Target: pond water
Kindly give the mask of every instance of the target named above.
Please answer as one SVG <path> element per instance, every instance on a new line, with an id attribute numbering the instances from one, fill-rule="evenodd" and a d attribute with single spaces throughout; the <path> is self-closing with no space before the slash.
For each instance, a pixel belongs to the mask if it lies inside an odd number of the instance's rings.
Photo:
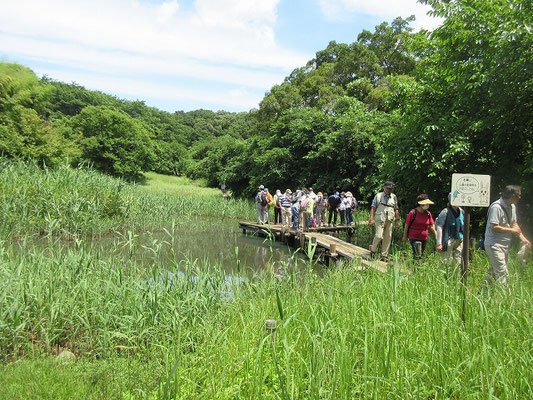
<path id="1" fill-rule="evenodd" d="M 189 217 L 175 221 L 164 229 L 155 231 L 133 231 L 118 232 L 86 238 L 81 241 L 52 239 L 44 237 L 36 240 L 30 245 L 36 248 L 47 248 L 52 240 L 55 244 L 70 247 L 81 246 L 88 248 L 100 250 L 106 253 L 135 258 L 138 263 L 148 265 L 156 261 L 169 264 L 169 258 L 176 263 L 184 261 L 195 261 L 199 264 L 218 265 L 225 271 L 232 274 L 246 275 L 263 271 L 276 271 L 284 262 L 299 263 L 304 263 L 304 255 L 287 245 L 250 234 L 243 234 L 236 219 L 215 220 L 203 217 Z M 24 247 L 28 250 L 28 242 Z"/>
<path id="2" fill-rule="evenodd" d="M 80 241 L 41 238 L 31 243 L 37 248 L 45 248 L 50 245 L 50 241 L 63 246 L 81 246 L 102 251 L 108 254 L 114 254 L 133 258 L 142 265 L 149 265 L 155 262 L 170 263 L 169 259 L 176 264 L 184 261 L 195 262 L 200 265 L 218 265 L 229 274 L 244 276 L 261 272 L 275 272 L 286 263 L 293 265 L 308 263 L 305 254 L 280 242 L 272 241 L 249 233 L 243 234 L 237 219 L 228 218 L 220 219 L 192 216 L 171 221 L 165 229 L 154 231 L 122 231 L 86 238 Z M 342 239 L 366 247 L 370 244 L 373 234 L 373 229 L 363 226 L 358 226 L 356 235 L 349 239 L 344 233 L 337 236 Z"/>

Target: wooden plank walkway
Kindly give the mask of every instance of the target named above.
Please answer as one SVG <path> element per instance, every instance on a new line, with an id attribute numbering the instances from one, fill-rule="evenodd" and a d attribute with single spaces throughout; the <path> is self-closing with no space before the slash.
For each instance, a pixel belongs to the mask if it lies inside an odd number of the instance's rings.
<path id="1" fill-rule="evenodd" d="M 350 260 L 357 258 L 361 266 L 357 269 L 365 269 L 369 267 L 384 273 L 388 272 L 388 263 L 371 259 L 369 250 L 344 241 L 323 232 L 334 232 L 345 231 L 353 233 L 355 227 L 341 226 L 331 227 L 309 228 L 305 231 L 298 231 L 279 225 L 267 225 L 245 222 L 239 222 L 240 227 L 244 233 L 251 231 L 259 234 L 263 236 L 271 236 L 279 240 L 286 242 L 292 241 L 296 246 L 305 248 L 307 241 L 316 242 L 318 248 L 324 249 L 324 250 L 330 258 L 336 259 L 340 257 Z"/>

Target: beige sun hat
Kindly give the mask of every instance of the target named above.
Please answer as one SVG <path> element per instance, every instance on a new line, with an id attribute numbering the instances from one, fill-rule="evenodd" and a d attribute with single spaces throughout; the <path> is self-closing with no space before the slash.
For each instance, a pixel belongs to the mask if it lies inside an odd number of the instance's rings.
<path id="1" fill-rule="evenodd" d="M 435 203 L 431 201 L 428 196 L 426 196 L 422 198 L 418 201 L 419 206 L 420 205 L 432 205 Z"/>

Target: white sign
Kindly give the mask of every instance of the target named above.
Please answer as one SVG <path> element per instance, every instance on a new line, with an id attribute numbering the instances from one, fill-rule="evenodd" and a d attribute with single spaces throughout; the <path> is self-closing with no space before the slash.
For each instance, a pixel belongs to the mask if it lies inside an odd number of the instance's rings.
<path id="1" fill-rule="evenodd" d="M 456 173 L 452 175 L 452 186 L 451 191 L 452 195 L 451 200 L 451 205 L 456 206 L 481 207 L 488 207 L 490 204 L 490 187 L 491 175 L 466 174 Z"/>

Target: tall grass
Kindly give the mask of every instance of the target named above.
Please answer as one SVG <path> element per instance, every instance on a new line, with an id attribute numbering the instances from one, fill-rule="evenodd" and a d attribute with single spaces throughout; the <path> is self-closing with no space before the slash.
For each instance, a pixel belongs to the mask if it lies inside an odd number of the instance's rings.
<path id="1" fill-rule="evenodd" d="M 283 280 L 266 273 L 234 286 L 217 267 L 199 266 L 191 261 L 177 265 L 170 260 L 142 269 L 127 259 L 113 257 L 93 251 L 56 248 L 45 253 L 33 252 L 16 256 L 6 249 L 0 258 L 0 352 L 5 361 L 54 352 L 59 346 L 71 349 L 83 359 L 145 359 L 159 374 L 151 385 L 145 382 L 138 389 L 157 398 L 199 398 L 220 399 L 243 398 L 318 398 L 341 399 L 364 398 L 493 398 L 506 399 L 531 398 L 533 377 L 530 367 L 533 363 L 532 340 L 532 271 L 513 264 L 510 293 L 498 290 L 477 296 L 469 287 L 465 324 L 461 319 L 462 300 L 458 279 L 446 278 L 444 271 L 437 267 L 436 258 L 430 257 L 412 274 L 357 273 L 350 265 L 327 271 L 321 278 L 310 269 L 296 270 L 287 265 Z M 273 318 L 279 320 L 275 338 L 265 335 L 264 320 Z M 472 262 L 479 276 L 485 268 L 485 259 Z"/>
<path id="2" fill-rule="evenodd" d="M 102 232 L 133 227 L 150 228 L 163 226 L 176 217 L 186 215 L 203 215 L 222 219 L 228 217 L 249 217 L 254 215 L 253 204 L 247 201 L 231 199 L 224 199 L 220 196 L 212 196 L 207 200 L 189 195 L 164 194 L 128 183 L 122 180 L 107 176 L 90 169 L 77 169 L 64 166 L 55 169 L 41 168 L 32 163 L 16 162 L 0 160 L 0 208 L 3 216 L 0 223 L 0 233 L 2 237 L 32 234 L 54 234 L 75 235 Z"/>
<path id="3" fill-rule="evenodd" d="M 82 234 L 136 226 L 168 228 L 170 219 L 187 215 L 210 215 L 214 223 L 221 218 L 253 215 L 253 204 L 208 196 L 193 196 L 182 193 L 161 193 L 147 186 L 142 188 L 88 170 L 63 167 L 56 170 L 39 169 L 33 164 L 0 162 L 0 202 L 4 216 L 0 226 L 0 381 L 3 398 L 200 399 L 352 399 L 356 398 L 375 399 L 520 399 L 533 398 L 533 354 L 532 265 L 521 267 L 512 256 L 509 291 L 497 289 L 476 294 L 488 264 L 485 253 L 475 251 L 471 265 L 465 321 L 462 317 L 462 289 L 458 277 L 447 277 L 437 255 L 429 253 L 408 275 L 404 264 L 396 263 L 392 273 L 358 272 L 350 264 L 317 274 L 311 258 L 306 268 L 296 268 L 294 261 L 283 264 L 283 274 L 250 274 L 247 280 L 226 275 L 220 266 L 191 260 L 177 262 L 171 249 L 156 241 L 142 247 L 155 255 L 148 264 L 137 261 L 135 229 L 119 234 L 110 250 L 88 245 Z M 32 245 L 34 233 L 76 235 L 72 246 L 51 238 L 42 248 Z M 78 356 L 77 362 L 65 365 L 55 362 L 54 355 L 66 347 Z M 265 331 L 266 319 L 277 319 L 276 333 Z M 357 227 L 359 238 L 371 237 L 370 227 Z M 9 238 L 12 234 L 24 238 L 15 245 Z M 409 248 L 395 253 L 409 259 Z"/>

